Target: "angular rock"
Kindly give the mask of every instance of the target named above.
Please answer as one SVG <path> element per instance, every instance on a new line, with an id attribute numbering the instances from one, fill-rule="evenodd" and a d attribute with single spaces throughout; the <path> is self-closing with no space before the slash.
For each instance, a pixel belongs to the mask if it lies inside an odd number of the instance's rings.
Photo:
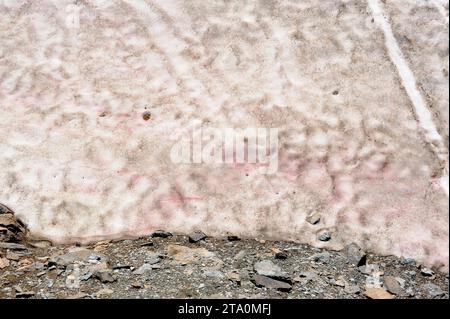
<path id="1" fill-rule="evenodd" d="M 366 288 L 364 295 L 370 299 L 394 299 L 394 296 L 385 290 L 381 288 Z"/>
<path id="2" fill-rule="evenodd" d="M 61 255 L 57 255 L 50 258 L 49 262 L 49 266 L 56 265 L 56 266 L 65 267 L 76 262 L 81 263 L 89 263 L 89 261 L 93 261 L 107 263 L 109 259 L 105 255 L 85 248 L 74 248 L 70 250 L 65 254 Z"/>
<path id="3" fill-rule="evenodd" d="M 241 281 L 241 277 L 240 274 L 236 271 L 232 271 L 227 274 L 227 278 L 232 281 L 237 282 L 239 285 Z"/>
<path id="4" fill-rule="evenodd" d="M 30 298 L 34 296 L 35 294 L 35 292 L 31 291 L 23 291 L 21 292 L 17 292 L 16 294 L 16 298 Z"/>
<path id="5" fill-rule="evenodd" d="M 283 252 L 279 252 L 275 253 L 275 259 L 284 260 L 288 258 L 288 257 L 287 253 L 282 251 Z"/>
<path id="6" fill-rule="evenodd" d="M 282 291 L 288 292 L 292 289 L 291 285 L 285 282 L 273 279 L 265 276 L 255 274 L 253 278 L 255 285 L 259 287 L 265 287 L 271 289 L 276 289 Z"/>
<path id="7" fill-rule="evenodd" d="M 151 272 L 154 268 L 155 267 L 151 264 L 147 264 L 147 263 L 141 266 L 134 271 L 133 270 L 133 274 L 140 275 L 142 275 L 146 273 Z"/>
<path id="8" fill-rule="evenodd" d="M 393 294 L 398 295 L 402 295 L 404 291 L 403 290 L 401 286 L 395 277 L 389 276 L 385 276 L 383 280 L 384 280 L 384 285 L 387 291 Z"/>
<path id="9" fill-rule="evenodd" d="M 351 244 L 345 247 L 344 252 L 346 256 L 349 263 L 353 265 L 358 267 L 362 266 L 366 264 L 366 254 L 359 246 L 354 243 L 351 243 Z"/>
<path id="10" fill-rule="evenodd" d="M 428 296 L 429 296 L 432 298 L 436 298 L 444 296 L 445 293 L 444 292 L 440 287 L 436 285 L 431 283 L 426 283 L 428 284 L 423 284 L 422 287 L 424 289 Z"/>
<path id="11" fill-rule="evenodd" d="M 192 248 L 180 245 L 167 245 L 167 255 L 172 258 L 175 263 L 183 265 L 192 264 L 202 262 L 206 262 L 213 263 L 219 266 L 224 263 L 221 260 L 217 258 L 213 252 L 211 252 L 204 248 Z"/>
<path id="12" fill-rule="evenodd" d="M 308 216 L 306 219 L 307 222 L 313 225 L 317 225 L 320 221 L 321 220 L 320 215 L 316 214 L 311 214 L 313 215 Z"/>
<path id="13" fill-rule="evenodd" d="M 2 242 L 0 242 L 0 248 L 6 249 L 17 250 L 27 250 L 28 248 L 24 245 L 16 243 Z"/>
<path id="14" fill-rule="evenodd" d="M 360 293 L 360 289 L 357 285 L 347 284 L 344 288 L 344 292 L 348 294 L 356 294 Z"/>
<path id="15" fill-rule="evenodd" d="M 289 275 L 280 268 L 280 267 L 269 260 L 263 260 L 254 264 L 254 269 L 257 274 L 263 276 L 269 277 L 274 279 L 286 281 L 290 279 Z"/>
<path id="16" fill-rule="evenodd" d="M 198 242 L 207 238 L 207 235 L 202 232 L 203 231 L 198 230 L 189 235 L 189 242 L 194 243 Z"/>
<path id="17" fill-rule="evenodd" d="M 321 263 L 325 264 L 329 262 L 331 256 L 330 253 L 326 252 L 321 252 L 323 253 L 318 253 L 311 256 L 310 259 L 317 263 Z"/>
<path id="18" fill-rule="evenodd" d="M 331 233 L 327 232 L 325 232 L 320 234 L 319 233 L 318 239 L 319 241 L 326 242 L 330 240 L 331 240 Z"/>
<path id="19" fill-rule="evenodd" d="M 145 263 L 150 265 L 155 264 L 161 261 L 161 254 L 157 253 L 150 253 L 152 254 L 148 254 L 145 258 Z"/>
<path id="20" fill-rule="evenodd" d="M 431 269 L 425 267 L 421 267 L 420 271 L 423 276 L 427 277 L 431 277 L 435 275 L 434 271 Z"/>
<path id="21" fill-rule="evenodd" d="M 203 275 L 205 275 L 207 277 L 221 279 L 225 277 L 225 276 L 221 271 L 212 269 L 208 269 L 203 271 Z"/>
<path id="22" fill-rule="evenodd" d="M 406 258 L 404 259 L 400 262 L 404 265 L 411 266 L 415 266 L 416 264 L 416 263 L 415 259 L 411 258 Z"/>
<path id="23" fill-rule="evenodd" d="M 152 233 L 151 237 L 156 238 L 168 238 L 173 236 L 172 233 L 161 230 L 158 230 L 153 233 Z"/>
<path id="24" fill-rule="evenodd" d="M 9 266 L 10 264 L 9 260 L 6 258 L 1 258 L 0 256 L 0 269 L 3 269 Z"/>
<path id="25" fill-rule="evenodd" d="M 0 204 L 0 241 L 9 242 L 19 242 L 25 239 L 27 232 L 25 225 L 21 221 L 16 219 L 13 212 L 5 205 Z"/>
<path id="26" fill-rule="evenodd" d="M 111 270 L 107 269 L 105 270 L 96 271 L 94 274 L 94 277 L 101 281 L 103 283 L 111 283 L 116 281 L 117 280 L 113 275 Z"/>
<path id="27" fill-rule="evenodd" d="M 42 248 L 42 249 L 51 247 L 52 245 L 52 243 L 48 241 L 36 241 L 32 242 L 29 242 L 29 245 L 35 248 Z"/>
<path id="28" fill-rule="evenodd" d="M 228 241 L 239 241 L 241 240 L 238 236 L 230 235 L 228 236 L 227 237 Z"/>

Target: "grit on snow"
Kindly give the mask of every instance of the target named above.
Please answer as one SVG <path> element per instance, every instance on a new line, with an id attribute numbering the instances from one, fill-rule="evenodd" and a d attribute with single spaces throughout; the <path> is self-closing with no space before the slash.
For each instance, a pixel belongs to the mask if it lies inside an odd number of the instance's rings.
<path id="1" fill-rule="evenodd" d="M 199 229 L 212 236 L 232 235 L 289 240 L 337 250 L 352 242 L 375 253 L 410 257 L 448 271 L 449 237 L 448 177 L 448 34 L 448 1 L 378 0 L 297 0 L 260 1 L 144 0 L 46 0 L 40 1 L 0 0 L 0 202 L 13 210 L 36 236 L 59 242 L 88 242 L 108 238 L 139 236 L 157 229 L 186 233 Z M 256 129 L 277 132 L 276 148 L 264 145 L 262 153 L 276 156 L 276 170 L 257 160 L 249 160 L 250 151 L 261 152 L 261 146 L 249 147 L 253 136 L 243 138 L 247 161 L 172 161 L 171 154 L 175 142 L 190 139 L 197 127 L 218 131 Z M 205 149 L 193 147 L 189 156 L 219 154 L 228 150 L 220 143 Z M 207 146 L 212 137 L 205 133 L 200 138 Z"/>

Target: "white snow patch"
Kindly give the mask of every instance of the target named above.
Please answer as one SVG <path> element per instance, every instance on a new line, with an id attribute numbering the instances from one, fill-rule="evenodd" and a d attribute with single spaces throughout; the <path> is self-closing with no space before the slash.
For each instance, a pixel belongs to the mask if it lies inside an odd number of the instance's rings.
<path id="1" fill-rule="evenodd" d="M 382 30 L 384 34 L 386 47 L 391 60 L 396 67 L 401 78 L 404 87 L 414 107 L 419 124 L 425 132 L 426 140 L 435 151 L 441 162 L 445 163 L 446 168 L 448 165 L 448 152 L 442 151 L 446 149 L 443 144 L 443 140 L 435 125 L 431 114 L 425 103 L 423 98 L 417 88 L 415 78 L 404 57 L 395 38 L 390 24 L 388 19 L 383 11 L 382 6 L 378 0 L 367 0 L 376 23 Z M 449 187 L 447 169 L 444 169 L 440 183 L 446 194 L 449 195 Z"/>

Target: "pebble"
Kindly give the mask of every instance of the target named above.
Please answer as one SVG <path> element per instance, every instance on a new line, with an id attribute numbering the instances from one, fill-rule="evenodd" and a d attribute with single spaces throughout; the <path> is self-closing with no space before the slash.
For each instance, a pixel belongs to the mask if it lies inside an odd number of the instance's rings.
<path id="1" fill-rule="evenodd" d="M 411 258 L 404 258 L 406 259 L 402 259 L 401 263 L 404 265 L 411 266 L 415 266 L 416 264 L 416 263 L 415 259 Z"/>
<path id="2" fill-rule="evenodd" d="M 275 259 L 284 260 L 288 258 L 288 256 L 286 252 L 278 252 L 276 253 L 275 254 Z"/>
<path id="3" fill-rule="evenodd" d="M 285 282 L 279 281 L 265 276 L 259 275 L 254 275 L 253 279 L 256 286 L 261 287 L 265 287 L 270 289 L 274 289 L 287 292 L 291 290 L 292 286 L 289 284 Z"/>
<path id="4" fill-rule="evenodd" d="M 344 292 L 346 292 L 348 294 L 356 294 L 360 293 L 360 288 L 356 285 L 349 284 L 344 287 Z"/>
<path id="5" fill-rule="evenodd" d="M 306 219 L 307 222 L 313 225 L 317 225 L 320 221 L 321 220 L 320 215 L 316 214 L 311 214 L 313 215 L 308 216 Z"/>
<path id="6" fill-rule="evenodd" d="M 323 241 L 321 242 L 326 242 L 330 240 L 331 240 L 331 234 L 328 232 L 324 232 L 326 233 L 323 233 L 318 236 L 318 240 Z"/>
<path id="7" fill-rule="evenodd" d="M 257 274 L 263 276 L 274 278 L 274 279 L 289 280 L 289 275 L 285 272 L 279 266 L 275 264 L 270 260 L 263 260 L 254 264 L 254 269 Z"/>
<path id="8" fill-rule="evenodd" d="M 431 277 L 435 275 L 434 271 L 430 269 L 425 267 L 421 267 L 420 271 L 423 276 L 427 277 Z"/>
<path id="9" fill-rule="evenodd" d="M 403 294 L 403 290 L 401 286 L 395 277 L 390 276 L 386 276 L 383 278 L 384 284 L 384 285 L 387 291 L 396 295 L 401 295 Z"/>
<path id="10" fill-rule="evenodd" d="M 381 288 L 366 288 L 364 295 L 370 299 L 394 299 L 394 296 L 385 290 Z"/>
<path id="11" fill-rule="evenodd" d="M 320 252 L 322 253 L 318 253 L 311 256 L 310 259 L 317 263 L 321 263 L 325 264 L 329 262 L 330 260 L 331 254 L 327 252 Z"/>
<path id="12" fill-rule="evenodd" d="M 134 271 L 133 274 L 140 275 L 142 275 L 151 271 L 154 269 L 154 265 L 152 264 L 145 263 Z"/>
<path id="13" fill-rule="evenodd" d="M 228 236 L 227 237 L 228 241 L 238 241 L 242 240 L 237 236 L 232 235 Z"/>
<path id="14" fill-rule="evenodd" d="M 112 271 L 108 269 L 106 270 L 101 270 L 94 273 L 94 277 L 98 279 L 103 283 L 111 283 L 116 281 L 116 278 L 112 275 Z"/>
<path id="15" fill-rule="evenodd" d="M 6 258 L 0 258 L 0 269 L 3 269 L 9 266 L 10 265 L 10 261 Z"/>
<path id="16" fill-rule="evenodd" d="M 189 242 L 194 243 L 198 242 L 207 238 L 206 234 L 205 234 L 201 231 L 198 230 L 193 233 L 189 235 Z"/>
<path id="17" fill-rule="evenodd" d="M 151 237 L 156 238 L 168 238 L 173 236 L 172 233 L 161 230 L 158 230 L 153 233 L 152 233 Z"/>
<path id="18" fill-rule="evenodd" d="M 25 246 L 21 244 L 15 243 L 4 242 L 0 242 L 0 248 L 6 249 L 17 250 L 26 250 L 29 249 Z"/>

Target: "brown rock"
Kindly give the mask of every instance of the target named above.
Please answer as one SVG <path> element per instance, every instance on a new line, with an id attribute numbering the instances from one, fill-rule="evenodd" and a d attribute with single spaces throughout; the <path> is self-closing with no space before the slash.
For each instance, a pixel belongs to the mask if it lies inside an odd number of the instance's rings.
<path id="1" fill-rule="evenodd" d="M 384 279 L 384 285 L 387 291 L 396 295 L 401 295 L 403 292 L 403 290 L 400 285 L 396 278 L 391 276 L 385 276 Z"/>
<path id="2" fill-rule="evenodd" d="M 364 295 L 370 299 L 394 299 L 394 296 L 385 290 L 381 288 L 366 288 Z"/>
<path id="3" fill-rule="evenodd" d="M 9 266 L 10 263 L 8 259 L 4 258 L 0 258 L 0 269 L 3 269 Z"/>

